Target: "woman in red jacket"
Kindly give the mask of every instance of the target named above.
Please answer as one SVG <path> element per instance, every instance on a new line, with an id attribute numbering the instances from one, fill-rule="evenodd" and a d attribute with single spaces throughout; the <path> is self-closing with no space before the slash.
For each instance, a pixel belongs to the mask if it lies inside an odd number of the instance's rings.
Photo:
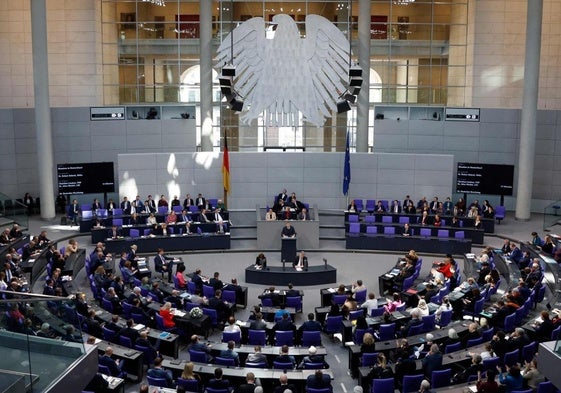
<path id="1" fill-rule="evenodd" d="M 171 310 L 171 304 L 170 302 L 166 302 L 160 309 L 159 313 L 162 318 L 163 318 L 164 322 L 164 327 L 167 328 L 174 328 L 175 326 L 174 316 Z"/>

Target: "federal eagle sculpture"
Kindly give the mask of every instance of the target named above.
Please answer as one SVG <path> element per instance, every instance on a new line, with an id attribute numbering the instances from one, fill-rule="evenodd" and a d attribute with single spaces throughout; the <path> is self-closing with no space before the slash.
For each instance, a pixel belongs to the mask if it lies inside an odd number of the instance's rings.
<path id="1" fill-rule="evenodd" d="M 249 123 L 265 113 L 265 124 L 273 126 L 297 126 L 299 122 L 298 112 L 302 114 L 303 120 L 317 126 L 322 126 L 327 118 L 336 110 L 337 101 L 347 89 L 350 53 L 350 45 L 344 34 L 330 21 L 320 15 L 307 15 L 305 23 L 306 35 L 302 38 L 295 22 L 289 15 L 279 14 L 271 18 L 275 36 L 271 39 L 266 37 L 267 27 L 263 18 L 257 17 L 247 20 L 233 30 L 223 41 L 218 49 L 217 60 L 220 66 L 227 64 L 234 66 L 236 70 L 236 75 L 234 80 L 235 90 L 244 100 L 244 108 L 241 114 L 241 120 L 245 123 Z"/>

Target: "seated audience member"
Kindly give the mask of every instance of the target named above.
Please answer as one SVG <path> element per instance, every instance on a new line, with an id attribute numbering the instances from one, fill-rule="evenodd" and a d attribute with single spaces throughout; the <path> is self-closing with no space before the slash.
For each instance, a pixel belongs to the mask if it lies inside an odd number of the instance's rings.
<path id="1" fill-rule="evenodd" d="M 259 345 L 255 345 L 254 348 L 254 352 L 249 354 L 246 361 L 252 363 L 263 363 L 267 364 L 267 359 L 266 355 L 261 352 L 261 346 Z"/>
<path id="2" fill-rule="evenodd" d="M 171 370 L 167 370 L 162 367 L 162 357 L 157 357 L 154 361 L 154 367 L 147 370 L 147 375 L 154 378 L 160 378 L 165 380 L 168 388 L 175 387 Z"/>
<path id="3" fill-rule="evenodd" d="M 233 340 L 229 340 L 227 344 L 227 348 L 223 350 L 220 352 L 219 357 L 227 359 L 233 359 L 234 361 L 235 366 L 239 366 L 239 357 L 238 353 L 234 350 L 235 348 L 235 343 Z"/>
<path id="4" fill-rule="evenodd" d="M 255 314 L 255 319 L 251 320 L 249 329 L 252 330 L 265 330 L 267 326 L 266 322 L 263 321 L 263 315 L 260 311 Z"/>
<path id="5" fill-rule="evenodd" d="M 295 369 L 296 363 L 294 356 L 290 355 L 289 354 L 289 349 L 288 345 L 283 345 L 280 350 L 280 354 L 275 358 L 275 361 L 279 363 L 289 363 L 293 366 L 290 367 Z"/>
<path id="6" fill-rule="evenodd" d="M 270 299 L 272 303 L 273 307 L 279 307 L 281 304 L 281 300 L 280 296 L 276 290 L 275 287 L 271 287 L 265 292 L 258 297 L 261 299 Z"/>
<path id="7" fill-rule="evenodd" d="M 255 374 L 252 372 L 247 372 L 246 377 L 246 383 L 239 384 L 234 393 L 254 393 L 260 389 L 261 387 L 256 385 L 256 381 Z"/>
<path id="8" fill-rule="evenodd" d="M 210 354 L 211 352 L 211 346 L 208 344 L 201 343 L 199 339 L 198 335 L 192 335 L 191 337 L 191 341 L 188 349 L 191 350 L 205 353 L 207 358 L 207 362 L 211 362 L 212 358 Z"/>
<path id="9" fill-rule="evenodd" d="M 98 361 L 100 365 L 106 366 L 109 370 L 112 376 L 122 378 L 126 377 L 126 373 L 122 370 L 122 366 L 124 362 L 122 360 L 118 361 L 112 358 L 113 352 L 113 348 L 109 346 L 105 350 L 104 355 L 100 356 Z"/>
<path id="10" fill-rule="evenodd" d="M 399 293 L 396 292 L 392 294 L 393 300 L 390 301 L 384 306 L 385 312 L 390 313 L 396 311 L 397 308 L 402 306 L 403 304 Z"/>
<path id="11" fill-rule="evenodd" d="M 541 250 L 545 253 L 550 255 L 553 254 L 553 253 L 555 249 L 556 248 L 551 236 L 547 235 L 548 236 L 545 236 L 544 244 L 541 246 Z"/>
<path id="12" fill-rule="evenodd" d="M 363 339 L 360 350 L 361 354 L 368 353 L 372 353 L 376 352 L 375 340 L 373 335 L 368 332 L 364 334 Z"/>
<path id="13" fill-rule="evenodd" d="M 274 212 L 272 208 L 271 209 L 270 207 L 265 216 L 265 220 L 268 221 L 275 221 L 277 220 L 277 216 L 275 212 Z"/>
<path id="14" fill-rule="evenodd" d="M 297 214 L 297 219 L 301 221 L 306 221 L 311 219 L 306 208 L 304 206 L 298 215 Z"/>
<path id="15" fill-rule="evenodd" d="M 223 331 L 226 332 L 241 332 L 241 328 L 236 324 L 236 319 L 232 316 L 230 316 L 226 325 L 225 326 Z"/>
<path id="16" fill-rule="evenodd" d="M 308 350 L 308 355 L 304 356 L 302 360 L 298 366 L 299 369 L 304 369 L 306 364 L 321 364 L 323 365 L 319 368 L 329 368 L 329 366 L 325 361 L 324 355 L 321 355 L 317 354 L 317 348 L 314 346 L 310 346 Z M 316 368 L 318 367 L 313 367 Z"/>
<path id="17" fill-rule="evenodd" d="M 386 209 L 380 200 L 376 204 L 374 212 L 375 211 L 377 213 L 385 213 L 386 211 Z"/>
<path id="18" fill-rule="evenodd" d="M 183 371 L 181 375 L 181 378 L 187 380 L 196 380 L 200 383 L 201 382 L 201 378 L 199 374 L 194 373 L 194 364 L 191 362 L 187 362 L 184 367 Z"/>
<path id="19" fill-rule="evenodd" d="M 327 374 L 323 374 L 322 370 L 316 370 L 315 374 L 307 376 L 306 383 L 306 387 L 309 388 L 319 389 L 328 388 L 332 389 L 331 382 L 331 377 Z"/>
<path id="20" fill-rule="evenodd" d="M 267 260 L 264 254 L 263 253 L 259 253 L 261 254 L 257 255 L 255 263 L 255 266 L 263 268 L 266 268 Z"/>
<path id="21" fill-rule="evenodd" d="M 231 309 L 228 303 L 222 299 L 222 290 L 215 290 L 215 296 L 209 299 L 208 300 L 208 307 L 217 310 L 218 319 L 219 323 L 223 323 L 227 320 L 231 313 Z"/>
<path id="22" fill-rule="evenodd" d="M 353 199 L 348 206 L 347 211 L 350 213 L 358 213 L 360 212 L 357 206 L 356 205 L 355 200 Z"/>
<path id="23" fill-rule="evenodd" d="M 369 380 L 376 379 L 380 379 L 393 378 L 394 374 L 391 368 L 387 363 L 386 358 L 384 354 L 380 352 L 377 356 L 377 360 L 375 365 L 371 369 L 368 375 Z"/>
<path id="24" fill-rule="evenodd" d="M 515 391 L 519 391 L 523 389 L 524 380 L 521 374 L 520 369 L 518 365 L 513 365 L 511 366 L 505 366 L 506 372 L 502 372 L 499 366 L 497 366 L 499 381 L 501 385 L 504 385 L 504 389 L 505 393 L 510 393 Z"/>
<path id="25" fill-rule="evenodd" d="M 288 383 L 288 378 L 287 374 L 282 374 L 279 378 L 279 386 L 275 387 L 275 389 L 273 393 L 286 393 L 287 390 L 293 393 L 297 392 L 295 385 Z"/>
<path id="26" fill-rule="evenodd" d="M 186 289 L 187 287 L 187 282 L 184 275 L 184 270 L 185 272 L 186 268 L 184 264 L 180 264 L 182 265 L 178 265 L 175 277 L 176 277 L 176 280 L 178 289 Z"/>
<path id="27" fill-rule="evenodd" d="M 296 255 L 295 259 L 293 263 L 293 267 L 296 269 L 300 269 L 307 270 L 308 266 L 308 259 L 304 251 L 300 251 L 300 253 Z"/>
<path id="28" fill-rule="evenodd" d="M 210 287 L 211 285 L 214 289 L 215 290 L 221 289 L 224 287 L 223 283 L 220 279 L 219 276 L 219 272 L 215 272 L 213 276 L 214 277 L 209 280 Z"/>
<path id="29" fill-rule="evenodd" d="M 167 215 L 166 219 L 166 223 L 169 224 L 173 224 L 177 223 L 177 216 L 175 212 L 176 211 L 171 210 L 169 214 Z"/>
<path id="30" fill-rule="evenodd" d="M 218 367 L 217 367 L 214 372 L 214 378 L 210 379 L 206 386 L 215 389 L 228 389 L 230 388 L 230 384 L 228 380 L 222 378 L 223 374 L 223 372 L 222 368 Z"/>
<path id="31" fill-rule="evenodd" d="M 168 272 L 168 282 L 172 282 L 173 261 L 173 257 L 169 257 L 165 255 L 163 248 L 157 248 L 157 255 L 154 257 L 155 269 L 158 272 Z M 202 290 L 202 284 L 201 287 Z"/>
<path id="32" fill-rule="evenodd" d="M 540 313 L 541 322 L 535 322 L 533 325 L 535 329 L 535 333 L 537 337 L 544 340 L 548 340 L 551 338 L 551 334 L 554 328 L 553 323 L 550 318 L 549 312 L 544 310 Z"/>
<path id="33" fill-rule="evenodd" d="M 163 324 L 166 329 L 173 329 L 175 326 L 174 316 L 171 310 L 171 303 L 167 302 L 160 308 L 159 312 L 160 316 L 163 318 Z"/>
<path id="34" fill-rule="evenodd" d="M 402 209 L 400 205 L 398 200 L 393 200 L 392 204 L 389 210 L 390 210 L 390 212 L 394 214 L 398 214 L 401 213 Z"/>

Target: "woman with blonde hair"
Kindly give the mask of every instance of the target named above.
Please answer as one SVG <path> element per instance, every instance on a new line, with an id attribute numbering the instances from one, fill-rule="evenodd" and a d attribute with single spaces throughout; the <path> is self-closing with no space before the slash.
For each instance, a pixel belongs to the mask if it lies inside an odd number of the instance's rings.
<path id="1" fill-rule="evenodd" d="M 425 299 L 420 299 L 418 303 L 417 307 L 421 315 L 421 317 L 424 316 L 428 316 L 429 314 L 429 309 Z"/>
<path id="2" fill-rule="evenodd" d="M 194 366 L 195 365 L 191 362 L 187 362 L 184 367 L 182 374 L 181 373 L 181 378 L 187 380 L 194 380 L 201 381 L 201 379 L 199 375 L 193 372 Z"/>

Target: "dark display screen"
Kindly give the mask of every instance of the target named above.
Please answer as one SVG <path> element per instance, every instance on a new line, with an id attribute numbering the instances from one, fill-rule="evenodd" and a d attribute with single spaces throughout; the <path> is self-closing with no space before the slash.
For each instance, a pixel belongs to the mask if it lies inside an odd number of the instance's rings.
<path id="1" fill-rule="evenodd" d="M 457 165 L 457 170 L 456 193 L 482 194 L 497 195 L 512 196 L 513 192 L 514 165 L 504 165 L 460 162 Z"/>
<path id="2" fill-rule="evenodd" d="M 100 162 L 96 163 L 57 164 L 57 168 L 58 190 L 61 195 L 72 195 L 87 194 L 111 192 L 115 192 L 114 167 L 113 162 Z"/>

